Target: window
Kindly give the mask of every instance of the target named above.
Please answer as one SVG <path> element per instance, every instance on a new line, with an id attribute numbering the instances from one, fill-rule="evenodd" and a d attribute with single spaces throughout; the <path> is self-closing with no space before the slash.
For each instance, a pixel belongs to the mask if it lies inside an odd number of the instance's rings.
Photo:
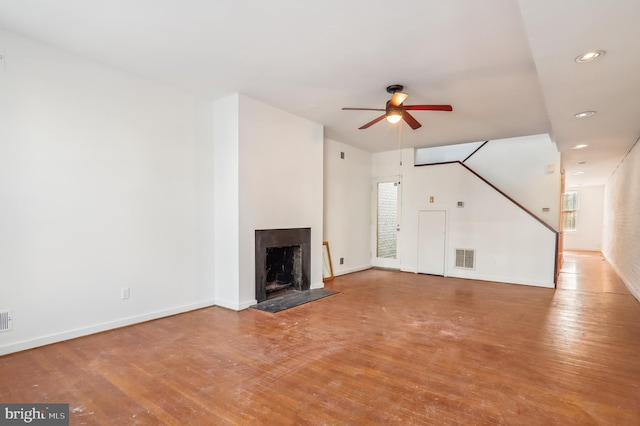
<path id="1" fill-rule="evenodd" d="M 570 191 L 563 194 L 562 209 L 563 223 L 563 227 L 564 231 L 571 232 L 575 232 L 576 230 L 577 217 L 578 207 L 578 191 Z"/>

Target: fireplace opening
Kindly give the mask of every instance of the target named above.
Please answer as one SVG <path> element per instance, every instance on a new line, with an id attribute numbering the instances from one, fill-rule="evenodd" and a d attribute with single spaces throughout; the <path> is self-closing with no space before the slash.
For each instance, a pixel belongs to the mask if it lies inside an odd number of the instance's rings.
<path id="1" fill-rule="evenodd" d="M 266 276 L 265 283 L 266 299 L 270 299 L 282 296 L 301 289 L 302 271 L 301 250 L 300 246 L 290 246 L 286 247 L 271 247 L 266 249 Z"/>
<path id="2" fill-rule="evenodd" d="M 310 261 L 311 251 L 310 240 L 311 228 L 289 228 L 287 229 L 255 230 L 255 295 L 258 303 L 285 295 L 291 292 L 310 290 Z"/>

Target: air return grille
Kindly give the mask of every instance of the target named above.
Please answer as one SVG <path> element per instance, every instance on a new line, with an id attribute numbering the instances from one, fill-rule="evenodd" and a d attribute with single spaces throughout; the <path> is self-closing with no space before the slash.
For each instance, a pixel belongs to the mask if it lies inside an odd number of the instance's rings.
<path id="1" fill-rule="evenodd" d="M 12 329 L 12 323 L 11 312 L 9 311 L 0 311 L 0 332 L 8 331 Z"/>
<path id="2" fill-rule="evenodd" d="M 460 268 L 470 269 L 474 269 L 475 265 L 475 250 L 463 249 L 456 249 L 455 267 Z"/>

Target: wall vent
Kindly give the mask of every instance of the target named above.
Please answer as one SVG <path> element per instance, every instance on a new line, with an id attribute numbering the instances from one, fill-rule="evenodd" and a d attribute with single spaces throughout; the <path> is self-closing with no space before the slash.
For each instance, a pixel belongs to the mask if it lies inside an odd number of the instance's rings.
<path id="1" fill-rule="evenodd" d="M 456 249 L 455 266 L 456 268 L 475 269 L 475 250 L 463 249 Z"/>
<path id="2" fill-rule="evenodd" d="M 12 329 L 12 320 L 11 311 L 0 311 L 0 332 L 9 331 Z"/>

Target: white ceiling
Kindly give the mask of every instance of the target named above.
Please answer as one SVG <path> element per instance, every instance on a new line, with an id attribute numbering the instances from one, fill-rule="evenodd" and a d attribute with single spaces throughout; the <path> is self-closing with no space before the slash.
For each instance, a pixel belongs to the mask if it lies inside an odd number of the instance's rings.
<path id="1" fill-rule="evenodd" d="M 92 58 L 105 64 L 212 98 L 238 92 L 325 125 L 325 136 L 375 153 L 398 148 L 399 128 L 383 121 L 364 131 L 356 128 L 379 115 L 374 111 L 341 111 L 341 107 L 383 108 L 390 96 L 384 89 L 389 84 L 403 84 L 409 97 L 405 104 L 452 104 L 454 112 L 414 111 L 413 116 L 424 125 L 414 132 L 403 123 L 401 146 L 433 146 L 550 132 L 562 154 L 568 185 L 603 184 L 640 135 L 640 0 L 413 0 L 270 0 L 0 0 L 0 28 Z M 605 49 L 606 55 L 593 63 L 577 64 L 573 58 L 592 49 Z M 575 112 L 597 110 L 596 116 L 576 120 Z M 581 142 L 589 147 L 579 151 L 570 149 Z"/>

